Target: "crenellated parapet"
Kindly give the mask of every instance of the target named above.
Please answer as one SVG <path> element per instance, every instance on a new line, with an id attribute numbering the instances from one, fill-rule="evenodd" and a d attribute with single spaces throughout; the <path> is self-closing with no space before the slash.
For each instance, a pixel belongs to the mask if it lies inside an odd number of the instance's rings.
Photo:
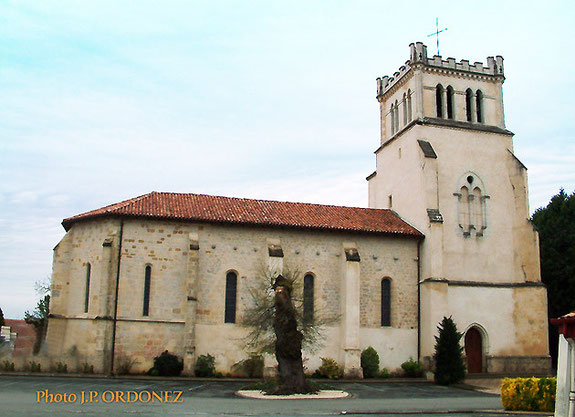
<path id="1" fill-rule="evenodd" d="M 482 62 L 477 62 L 470 64 L 469 60 L 462 60 L 457 63 L 455 58 L 451 58 L 444 59 L 439 54 L 428 58 L 427 51 L 427 47 L 422 42 L 410 43 L 410 59 L 403 65 L 391 76 L 385 76 L 377 78 L 377 93 L 379 97 L 394 87 L 403 77 L 415 68 L 422 67 L 430 69 L 444 70 L 461 72 L 470 75 L 500 77 L 504 77 L 503 56 L 494 56 L 487 57 L 487 61 L 486 65 Z"/>

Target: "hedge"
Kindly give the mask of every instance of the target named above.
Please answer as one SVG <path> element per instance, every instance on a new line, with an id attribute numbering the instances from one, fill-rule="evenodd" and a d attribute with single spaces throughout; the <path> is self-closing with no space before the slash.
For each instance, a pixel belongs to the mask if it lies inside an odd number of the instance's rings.
<path id="1" fill-rule="evenodd" d="M 554 411 L 555 405 L 556 383 L 556 378 L 506 378 L 502 380 L 501 389 L 501 400 L 503 405 L 506 410 L 523 411 L 546 411 L 550 412 Z"/>

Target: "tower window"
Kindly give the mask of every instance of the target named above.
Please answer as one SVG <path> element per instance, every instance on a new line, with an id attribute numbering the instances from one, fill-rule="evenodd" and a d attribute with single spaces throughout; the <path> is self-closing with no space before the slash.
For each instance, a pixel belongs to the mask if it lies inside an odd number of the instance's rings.
<path id="1" fill-rule="evenodd" d="M 472 236 L 473 234 L 477 237 L 482 237 L 487 226 L 487 208 L 486 203 L 489 197 L 485 192 L 485 187 L 481 179 L 475 173 L 469 172 L 461 177 L 459 181 L 459 189 L 454 195 L 458 197 L 458 220 L 459 226 L 465 237 Z"/>
<path id="2" fill-rule="evenodd" d="M 87 313 L 89 308 L 90 292 L 90 288 L 91 268 L 91 264 L 87 262 L 86 266 L 86 270 L 85 289 L 84 312 Z"/>
<path id="3" fill-rule="evenodd" d="M 149 316 L 150 295 L 151 279 L 151 266 L 147 265 L 145 269 L 144 289 L 143 304 L 143 316 Z"/>
<path id="4" fill-rule="evenodd" d="M 460 190 L 459 207 L 459 224 L 463 231 L 464 236 L 470 236 L 470 224 L 469 201 L 469 192 L 467 186 L 463 186 Z"/>
<path id="5" fill-rule="evenodd" d="M 436 87 L 436 114 L 438 118 L 442 118 L 443 117 L 442 98 L 443 92 L 443 88 L 439 83 Z"/>
<path id="6" fill-rule="evenodd" d="M 404 127 L 406 125 L 408 120 L 407 107 L 407 97 L 405 93 L 403 95 L 403 123 Z"/>
<path id="7" fill-rule="evenodd" d="M 226 274 L 225 306 L 225 323 L 236 323 L 236 308 L 237 286 L 237 276 L 235 272 L 231 271 Z"/>
<path id="8" fill-rule="evenodd" d="M 313 321 L 314 311 L 314 276 L 310 274 L 306 274 L 304 278 L 303 306 L 303 318 L 304 322 L 309 323 Z"/>
<path id="9" fill-rule="evenodd" d="M 407 97 L 407 111 L 408 115 L 407 117 L 408 121 L 411 121 L 412 119 L 412 98 L 411 96 L 412 94 L 411 90 L 408 90 Z"/>
<path id="10" fill-rule="evenodd" d="M 485 224 L 484 219 L 484 200 L 480 188 L 476 187 L 473 190 L 473 194 L 474 198 L 471 202 L 472 208 L 473 222 L 476 232 L 476 236 L 482 236 Z"/>
<path id="11" fill-rule="evenodd" d="M 467 88 L 466 93 L 466 118 L 468 122 L 472 122 L 472 110 L 473 94 L 471 90 Z"/>
<path id="12" fill-rule="evenodd" d="M 484 123 L 483 110 L 483 94 L 481 90 L 477 90 L 476 95 L 476 106 L 477 122 L 480 123 Z"/>
<path id="13" fill-rule="evenodd" d="M 448 85 L 447 90 L 447 95 L 446 99 L 447 103 L 447 118 L 450 119 L 454 119 L 454 91 L 452 87 Z"/>
<path id="14" fill-rule="evenodd" d="M 391 309 L 390 284 L 391 280 L 389 278 L 385 278 L 381 280 L 381 326 L 391 326 Z"/>
<path id="15" fill-rule="evenodd" d="M 397 100 L 396 99 L 395 104 L 394 119 L 395 117 L 394 123 L 396 132 L 399 131 L 399 104 Z"/>
<path id="16" fill-rule="evenodd" d="M 394 110 L 394 106 L 392 103 L 390 111 L 391 130 L 391 134 L 392 136 L 395 132 L 395 121 Z"/>

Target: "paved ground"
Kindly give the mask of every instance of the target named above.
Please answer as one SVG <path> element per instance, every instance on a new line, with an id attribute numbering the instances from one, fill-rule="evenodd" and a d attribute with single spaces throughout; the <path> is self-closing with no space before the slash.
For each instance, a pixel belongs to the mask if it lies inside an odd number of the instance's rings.
<path id="1" fill-rule="evenodd" d="M 354 415 L 404 415 L 415 412 L 425 415 L 448 415 L 452 417 L 467 415 L 474 409 L 473 417 L 494 415 L 479 410 L 502 410 L 499 396 L 470 390 L 437 386 L 429 383 L 403 383 L 351 382 L 329 383 L 335 389 L 342 389 L 352 394 L 352 398 L 333 400 L 254 400 L 235 397 L 234 392 L 246 386 L 246 382 L 181 380 L 173 381 L 93 378 L 40 377 L 34 376 L 0 376 L 0 416 L 38 416 L 42 415 L 69 416 L 77 415 L 88 416 L 118 415 L 211 416 L 231 415 L 237 416 L 331 416 L 347 414 Z M 144 392 L 171 392 L 168 400 L 180 402 L 163 403 L 156 400 L 148 402 L 148 395 Z M 68 403 L 46 402 L 46 394 L 56 395 L 51 399 L 58 400 L 57 394 L 67 394 Z M 143 402 L 126 403 L 134 399 L 137 394 Z M 174 391 L 183 392 L 178 399 Z M 85 401 L 82 405 L 82 392 Z M 91 394 L 93 401 L 89 401 Z"/>

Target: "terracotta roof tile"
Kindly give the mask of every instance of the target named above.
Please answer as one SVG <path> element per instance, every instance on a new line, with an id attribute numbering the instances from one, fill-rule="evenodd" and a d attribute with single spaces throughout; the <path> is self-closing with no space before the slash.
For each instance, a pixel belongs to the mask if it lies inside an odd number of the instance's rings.
<path id="1" fill-rule="evenodd" d="M 181 220 L 196 222 L 236 224 L 342 231 L 384 234 L 394 234 L 423 237 L 419 231 L 404 221 L 393 211 L 386 209 L 373 209 L 288 202 L 225 197 L 198 194 L 153 192 L 148 194 L 71 217 L 63 220 L 62 224 L 66 230 L 79 221 L 105 216 L 133 217 Z"/>
<path id="2" fill-rule="evenodd" d="M 32 354 L 34 344 L 36 339 L 36 334 L 35 330 L 33 326 L 28 324 L 24 320 L 6 319 L 5 322 L 7 326 L 11 327 L 11 332 L 16 332 L 17 336 L 14 345 L 13 356 L 28 356 Z"/>

